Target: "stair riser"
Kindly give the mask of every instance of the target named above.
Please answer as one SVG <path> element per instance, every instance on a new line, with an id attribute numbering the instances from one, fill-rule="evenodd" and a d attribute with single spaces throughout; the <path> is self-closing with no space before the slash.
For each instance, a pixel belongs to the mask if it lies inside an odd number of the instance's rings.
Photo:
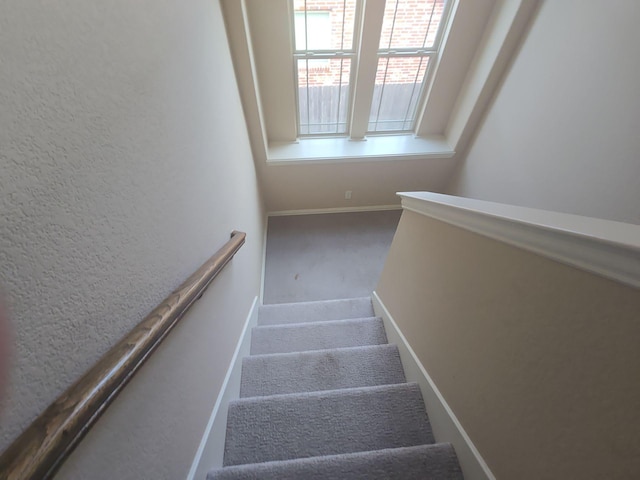
<path id="1" fill-rule="evenodd" d="M 364 319 L 360 320 L 354 320 L 330 322 L 320 322 L 287 326 L 256 327 L 252 330 L 251 349 L 251 355 L 278 353 L 286 353 L 371 345 L 387 344 L 387 339 L 383 324 L 380 319 Z"/>
<path id="2" fill-rule="evenodd" d="M 453 448 L 448 444 L 436 444 L 416 447 L 401 448 L 331 456 L 318 457 L 279 462 L 245 465 L 223 469 L 210 473 L 206 480 L 244 480 L 249 479 L 272 480 L 321 480 L 330 479 L 353 480 L 462 480 L 462 475 Z"/>
<path id="3" fill-rule="evenodd" d="M 318 302 L 309 302 L 288 304 L 265 305 L 260 307 L 258 325 L 270 325 L 346 319 L 353 318 L 362 318 L 374 316 L 373 306 L 370 298 L 360 298 L 356 299 L 337 300 Z"/>

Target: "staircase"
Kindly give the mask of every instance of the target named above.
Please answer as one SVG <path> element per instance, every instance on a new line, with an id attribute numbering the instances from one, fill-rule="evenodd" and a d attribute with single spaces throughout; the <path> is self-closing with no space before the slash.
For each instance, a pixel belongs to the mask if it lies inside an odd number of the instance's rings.
<path id="1" fill-rule="evenodd" d="M 463 479 L 452 445 L 435 443 L 418 384 L 406 382 L 397 347 L 388 343 L 382 320 L 375 317 L 370 298 L 351 299 L 261 306 L 257 325 L 252 331 L 250 356 L 243 359 L 240 398 L 229 405 L 224 461 L 224 467 L 210 472 L 207 480 L 272 479 L 294 480 L 339 479 L 419 479 L 444 480 Z"/>

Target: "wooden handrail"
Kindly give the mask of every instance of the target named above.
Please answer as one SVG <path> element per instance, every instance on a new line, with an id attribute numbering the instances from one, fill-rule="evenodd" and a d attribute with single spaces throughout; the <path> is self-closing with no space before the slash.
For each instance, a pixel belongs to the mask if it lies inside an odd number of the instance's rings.
<path id="1" fill-rule="evenodd" d="M 81 440 L 123 388 L 196 300 L 200 298 L 208 286 L 245 242 L 246 233 L 234 231 L 230 240 L 100 359 L 90 370 L 59 397 L 32 423 L 0 457 L 0 480 L 50 479 Z"/>

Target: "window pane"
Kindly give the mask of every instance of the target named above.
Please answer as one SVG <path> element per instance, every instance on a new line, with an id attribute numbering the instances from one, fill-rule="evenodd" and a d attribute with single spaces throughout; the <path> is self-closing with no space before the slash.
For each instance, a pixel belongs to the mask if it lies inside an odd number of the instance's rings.
<path id="1" fill-rule="evenodd" d="M 349 58 L 339 59 L 334 58 L 330 59 L 298 59 L 298 83 L 299 135 L 335 133 L 341 134 L 346 133 L 349 96 L 349 87 L 351 62 Z"/>
<path id="2" fill-rule="evenodd" d="M 443 15 L 445 0 L 387 0 L 385 7 L 380 45 L 379 49 L 420 48 L 428 48 L 434 46 L 436 35 Z"/>
<path id="3" fill-rule="evenodd" d="M 296 50 L 307 50 L 306 45 L 308 41 L 308 50 L 325 50 L 331 48 L 331 28 L 329 12 L 307 12 L 305 20 L 305 12 L 295 12 L 295 46 Z"/>
<path id="4" fill-rule="evenodd" d="M 356 0 L 294 0 L 295 45 L 296 51 L 311 50 L 352 50 L 355 19 Z"/>
<path id="5" fill-rule="evenodd" d="M 371 111 L 370 110 L 368 132 L 394 131 L 406 131 L 412 129 L 414 121 L 426 70 L 428 65 L 429 57 L 423 56 L 419 57 L 383 57 L 379 59 Z"/>

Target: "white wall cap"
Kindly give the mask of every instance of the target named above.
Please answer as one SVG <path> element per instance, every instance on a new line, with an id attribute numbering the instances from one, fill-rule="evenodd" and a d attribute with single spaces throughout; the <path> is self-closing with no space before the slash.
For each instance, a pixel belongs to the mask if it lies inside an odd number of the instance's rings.
<path id="1" fill-rule="evenodd" d="M 626 223 L 485 201 L 428 192 L 399 192 L 403 208 L 539 254 L 640 289 L 640 226 Z"/>

